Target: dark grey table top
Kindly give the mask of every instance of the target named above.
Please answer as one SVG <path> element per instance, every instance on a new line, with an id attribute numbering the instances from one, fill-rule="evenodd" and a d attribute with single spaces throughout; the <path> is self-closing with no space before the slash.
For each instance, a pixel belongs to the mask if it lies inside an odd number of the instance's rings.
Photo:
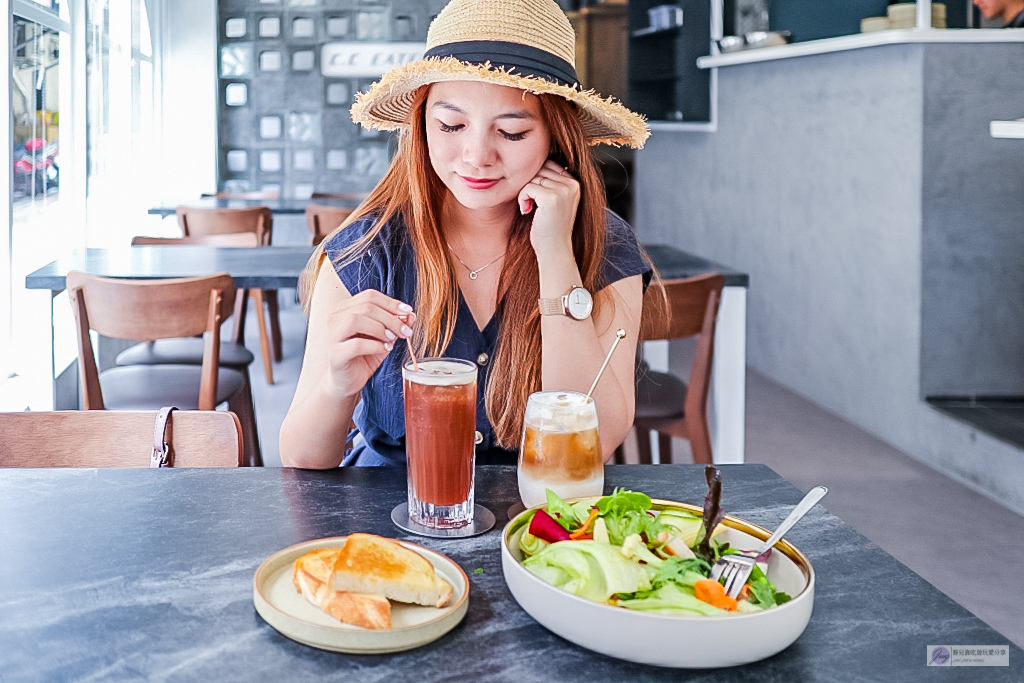
<path id="1" fill-rule="evenodd" d="M 925 666 L 927 644 L 1005 645 L 1009 641 L 824 509 L 817 507 L 788 536 L 808 557 L 817 571 L 816 605 L 808 629 L 794 645 L 762 663 L 711 671 L 670 670 L 638 665 L 597 655 L 551 634 L 520 609 L 505 585 L 500 564 L 499 541 L 507 510 L 517 496 L 515 467 L 480 467 L 477 479 L 477 500 L 495 512 L 499 525 L 485 536 L 461 540 L 437 540 L 408 536 L 392 525 L 388 514 L 406 495 L 404 470 L 379 468 L 343 468 L 322 472 L 269 468 L 226 470 L 0 470 L 0 680 L 299 680 L 648 681 L 1020 681 L 1024 672 L 1024 651 L 1010 646 L 1010 668 L 952 669 L 939 673 Z M 252 577 L 259 564 L 274 552 L 300 541 L 364 531 L 415 541 L 447 554 L 465 569 L 471 581 L 469 613 L 460 625 L 431 645 L 393 655 L 349 656 L 316 650 L 284 638 L 261 619 L 252 604 Z M 802 494 L 763 465 L 722 466 L 726 511 L 770 528 L 778 524 Z M 661 497 L 699 503 L 705 489 L 700 465 L 607 467 L 606 490 L 623 485 Z"/>
<path id="2" fill-rule="evenodd" d="M 712 261 L 668 245 L 652 244 L 643 244 L 644 248 L 647 252 L 662 278 L 667 279 L 685 278 L 706 273 L 714 272 L 723 273 L 726 286 L 749 287 L 749 275 Z"/>
<path id="3" fill-rule="evenodd" d="M 156 278 L 199 276 L 222 271 L 232 275 L 237 286 L 247 288 L 263 288 L 296 287 L 299 275 L 312 252 L 312 247 L 298 246 L 278 246 L 247 248 L 236 248 L 201 246 L 160 246 L 76 250 L 70 258 L 54 261 L 26 276 L 26 288 L 59 291 L 65 289 L 65 275 L 73 270 L 109 277 Z M 644 245 L 654 263 L 664 279 L 683 278 L 710 272 L 723 272 L 727 286 L 748 286 L 748 275 L 666 245 Z"/>
<path id="4" fill-rule="evenodd" d="M 358 197 L 346 198 L 321 198 L 304 200 L 296 199 L 258 199 L 220 198 L 207 197 L 196 200 L 186 201 L 179 204 L 158 206 L 149 209 L 148 214 L 165 217 L 175 215 L 178 206 L 185 206 L 203 208 L 248 208 L 264 206 L 270 209 L 273 214 L 287 215 L 304 214 L 307 205 L 312 204 L 331 206 L 342 208 L 356 208 L 362 200 Z"/>
<path id="5" fill-rule="evenodd" d="M 65 289 L 65 277 L 68 272 L 76 270 L 100 276 L 132 278 L 162 278 L 200 276 L 218 272 L 226 272 L 232 275 L 238 287 L 271 289 L 296 286 L 300 274 L 312 253 L 312 246 L 277 246 L 242 248 L 199 246 L 162 246 L 140 246 L 111 249 L 94 249 L 76 250 L 70 258 L 54 261 L 26 276 L 26 288 L 59 291 Z"/>

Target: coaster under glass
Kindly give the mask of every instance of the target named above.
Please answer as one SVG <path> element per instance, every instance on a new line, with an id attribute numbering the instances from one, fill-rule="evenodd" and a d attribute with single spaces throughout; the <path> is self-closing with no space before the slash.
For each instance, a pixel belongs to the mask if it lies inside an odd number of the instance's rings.
<path id="1" fill-rule="evenodd" d="M 508 509 L 507 514 L 509 520 L 513 519 L 519 514 L 526 510 L 526 508 L 522 501 L 518 501 Z"/>
<path id="2" fill-rule="evenodd" d="M 422 536 L 436 538 L 463 538 L 475 536 L 485 533 L 495 526 L 495 516 L 491 511 L 480 505 L 474 505 L 473 521 L 465 526 L 457 528 L 437 528 L 425 526 L 413 521 L 410 516 L 408 502 L 404 502 L 392 510 L 391 517 L 393 523 L 400 528 L 410 533 Z"/>

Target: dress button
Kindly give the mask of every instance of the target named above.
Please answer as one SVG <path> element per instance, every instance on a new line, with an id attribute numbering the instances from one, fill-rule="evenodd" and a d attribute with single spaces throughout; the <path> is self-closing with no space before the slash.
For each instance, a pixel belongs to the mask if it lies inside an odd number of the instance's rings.
<path id="1" fill-rule="evenodd" d="M 474 442 L 477 446 L 483 442 L 484 438 L 481 432 L 477 431 L 475 431 Z"/>
<path id="2" fill-rule="evenodd" d="M 488 362 L 489 358 L 488 354 L 484 353 L 480 353 L 476 360 L 477 364 L 481 366 L 485 366 Z"/>

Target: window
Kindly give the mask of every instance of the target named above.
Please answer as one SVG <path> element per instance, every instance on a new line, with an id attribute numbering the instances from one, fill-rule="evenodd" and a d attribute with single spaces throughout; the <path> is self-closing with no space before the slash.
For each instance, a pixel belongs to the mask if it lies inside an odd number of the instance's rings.
<path id="1" fill-rule="evenodd" d="M 2 408 L 21 409 L 36 402 L 33 391 L 45 398 L 51 368 L 49 294 L 24 289 L 24 276 L 57 257 L 61 250 L 72 249 L 84 243 L 84 230 L 80 221 L 70 220 L 69 194 L 65 190 L 62 169 L 65 135 L 69 129 L 68 104 L 70 69 L 65 54 L 68 44 L 68 24 L 57 13 L 57 2 L 15 3 L 12 24 L 10 98 L 13 121 L 10 154 L 12 169 L 10 195 L 12 218 L 6 240 L 10 248 L 6 253 L 0 308 L 0 386 L 11 384 L 23 405 L 10 405 L 8 401 L 0 402 Z"/>
<path id="2" fill-rule="evenodd" d="M 9 196 L 12 219 L 0 246 L 0 402 L 0 410 L 50 409 L 53 400 L 51 377 L 64 371 L 76 355 L 70 306 L 65 292 L 51 302 L 49 292 L 25 289 L 25 275 L 82 247 L 127 245 L 133 235 L 148 232 L 146 210 L 151 207 L 155 93 L 154 42 L 149 19 L 159 0 L 12 0 L 11 99 L 13 123 L 7 146 L 13 173 Z"/>

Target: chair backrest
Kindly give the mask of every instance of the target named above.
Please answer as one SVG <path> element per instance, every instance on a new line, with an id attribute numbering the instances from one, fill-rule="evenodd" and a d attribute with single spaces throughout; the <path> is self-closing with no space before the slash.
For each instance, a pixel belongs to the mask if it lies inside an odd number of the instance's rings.
<path id="1" fill-rule="evenodd" d="M 684 412 L 695 415 L 706 404 L 710 383 L 711 366 L 713 359 L 714 337 L 718 310 L 725 278 L 720 274 L 713 273 L 689 278 L 663 281 L 667 301 L 661 298 L 661 292 L 655 287 L 649 287 L 645 296 L 642 313 L 640 337 L 643 341 L 679 339 L 699 335 L 685 401 Z"/>
<path id="2" fill-rule="evenodd" d="M 67 411 L 63 412 L 34 412 L 0 413 L 0 467 L 149 467 L 157 411 Z M 234 413 L 221 411 L 178 411 L 171 412 L 164 435 L 173 455 L 172 466 L 177 467 L 236 467 L 242 464 L 242 437 L 240 423 Z"/>
<path id="3" fill-rule="evenodd" d="M 107 337 L 146 341 L 174 337 L 205 336 L 199 409 L 214 410 L 220 345 L 220 325 L 231 313 L 235 295 L 233 279 L 226 273 L 194 278 L 147 280 L 105 278 L 72 271 L 65 277 L 75 318 L 79 350 L 79 365 L 86 410 L 104 409 L 95 358 L 89 331 L 94 330 Z"/>
<path id="4" fill-rule="evenodd" d="M 132 246 L 160 245 L 177 246 L 196 245 L 226 247 L 254 247 L 259 246 L 259 239 L 255 233 L 247 232 L 236 233 L 214 234 L 185 237 L 168 238 L 137 236 L 132 238 Z"/>
<path id="5" fill-rule="evenodd" d="M 328 234 L 344 222 L 355 209 L 335 207 L 315 204 L 308 204 L 305 210 L 307 227 L 312 236 L 311 242 L 313 246 L 319 245 Z"/>
<path id="6" fill-rule="evenodd" d="M 214 234 L 252 232 L 256 234 L 260 245 L 270 245 L 272 235 L 272 213 L 268 207 L 235 208 L 206 208 L 179 206 L 175 211 L 184 236 L 189 237 Z"/>

